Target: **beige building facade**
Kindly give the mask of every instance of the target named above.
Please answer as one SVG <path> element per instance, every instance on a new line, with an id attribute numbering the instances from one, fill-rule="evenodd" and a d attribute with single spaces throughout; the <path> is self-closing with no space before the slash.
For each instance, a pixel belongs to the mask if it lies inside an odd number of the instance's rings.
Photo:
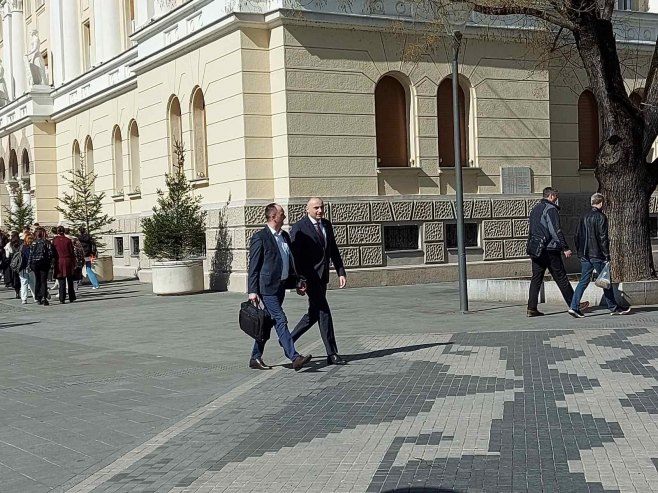
<path id="1" fill-rule="evenodd" d="M 418 38 L 391 27 L 414 21 L 404 4 L 388 1 L 353 4 L 349 14 L 331 2 L 313 6 L 219 0 L 0 0 L 2 23 L 0 90 L 0 165 L 2 222 L 19 193 L 32 204 L 40 224 L 59 224 L 62 219 L 54 208 L 67 185 L 64 176 L 82 162 L 97 174 L 96 190 L 106 192 L 105 210 L 115 218 L 117 234 L 107 240 L 116 275 L 137 275 L 149 281 L 149 259 L 142 255 L 140 219 L 149 215 L 175 159 L 174 141 L 185 146 L 185 170 L 209 215 L 205 256 L 207 286 L 216 289 L 245 290 L 249 237 L 263 225 L 262 206 L 274 200 L 286 206 L 290 223 L 302 217 L 308 196 L 324 196 L 353 286 L 450 280 L 456 277 L 454 197 L 455 183 L 451 125 L 449 39 L 440 38 L 430 51 L 412 59 L 405 50 Z M 552 63 L 541 63 L 526 44 L 483 35 L 487 27 L 475 19 L 467 31 L 460 59 L 462 148 L 470 276 L 524 275 L 529 266 L 524 256 L 527 214 L 545 185 L 560 188 L 565 226 L 571 230 L 596 186 L 591 155 L 598 144 L 597 109 L 583 73 Z M 658 30 L 658 14 L 625 11 L 619 34 L 621 48 L 639 70 L 626 73 L 629 94 L 641 88 Z"/>

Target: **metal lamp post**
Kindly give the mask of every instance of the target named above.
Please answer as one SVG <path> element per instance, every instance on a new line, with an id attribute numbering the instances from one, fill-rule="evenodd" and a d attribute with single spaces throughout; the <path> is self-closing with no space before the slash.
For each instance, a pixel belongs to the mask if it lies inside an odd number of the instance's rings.
<path id="1" fill-rule="evenodd" d="M 463 195 L 463 181 L 461 159 L 460 121 L 459 112 L 458 58 L 462 37 L 462 33 L 469 18 L 473 7 L 468 2 L 452 2 L 448 0 L 443 9 L 445 24 L 453 39 L 452 78 L 454 158 L 456 189 L 456 206 L 458 262 L 460 305 L 460 311 L 465 314 L 468 310 L 467 277 L 466 264 L 465 233 Z"/>

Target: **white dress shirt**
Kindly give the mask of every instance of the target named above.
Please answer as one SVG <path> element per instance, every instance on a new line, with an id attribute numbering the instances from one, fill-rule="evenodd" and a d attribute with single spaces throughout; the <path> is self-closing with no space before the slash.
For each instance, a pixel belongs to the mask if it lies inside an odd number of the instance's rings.
<path id="1" fill-rule="evenodd" d="M 289 247 L 282 234 L 281 230 L 276 231 L 268 225 L 268 229 L 269 228 L 274 237 L 280 252 L 282 260 L 282 267 L 281 280 L 285 280 L 289 277 L 290 261 L 292 254 Z"/>
<path id="2" fill-rule="evenodd" d="M 325 243 L 326 246 L 326 230 L 322 222 L 317 220 L 314 218 L 310 216 L 308 216 L 312 223 L 314 228 L 316 228 L 316 224 L 320 223 L 319 224 L 320 226 L 320 230 L 321 230 L 324 237 Z"/>

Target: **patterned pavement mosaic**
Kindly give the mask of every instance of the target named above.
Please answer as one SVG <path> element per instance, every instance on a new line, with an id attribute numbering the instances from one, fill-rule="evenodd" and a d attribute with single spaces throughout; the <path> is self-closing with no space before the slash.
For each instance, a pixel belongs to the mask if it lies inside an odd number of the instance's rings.
<path id="1" fill-rule="evenodd" d="M 71 492 L 329 492 L 515 492 L 520 491 L 601 492 L 658 492 L 658 328 L 490 332 L 426 335 L 340 337 L 340 344 L 351 363 L 343 367 L 328 366 L 318 357 L 308 369 L 296 373 L 286 365 L 264 371 L 88 477 L 69 484 Z M 273 358 L 275 344 L 269 343 L 269 355 Z"/>

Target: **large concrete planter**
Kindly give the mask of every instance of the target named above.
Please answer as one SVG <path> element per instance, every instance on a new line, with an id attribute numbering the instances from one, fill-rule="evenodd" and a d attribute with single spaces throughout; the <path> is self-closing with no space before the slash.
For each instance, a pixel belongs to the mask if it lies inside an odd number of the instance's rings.
<path id="1" fill-rule="evenodd" d="M 95 259 L 92 265 L 97 277 L 100 282 L 109 282 L 114 279 L 113 270 L 113 258 L 110 256 L 102 256 Z"/>
<path id="2" fill-rule="evenodd" d="M 184 261 L 163 261 L 159 262 L 155 261 L 151 262 L 152 280 L 152 287 L 154 294 L 161 295 L 176 295 L 198 293 L 204 290 L 203 260 L 186 260 Z"/>

